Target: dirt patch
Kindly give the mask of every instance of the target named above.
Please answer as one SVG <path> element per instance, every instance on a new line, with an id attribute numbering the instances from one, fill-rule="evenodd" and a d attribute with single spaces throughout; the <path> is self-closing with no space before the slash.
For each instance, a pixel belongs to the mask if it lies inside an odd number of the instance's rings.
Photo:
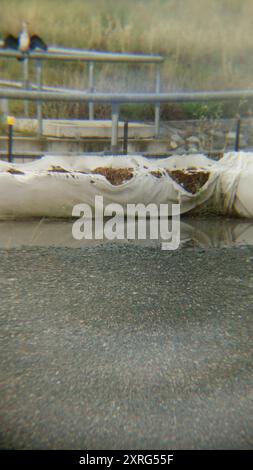
<path id="1" fill-rule="evenodd" d="M 197 193 L 204 185 L 209 179 L 210 173 L 206 171 L 198 170 L 191 168 L 185 170 L 166 170 L 169 176 L 171 177 L 187 191 L 193 194 Z"/>
<path id="2" fill-rule="evenodd" d="M 25 173 L 15 168 L 10 168 L 6 171 L 9 173 L 15 175 L 24 175 Z"/>
<path id="3" fill-rule="evenodd" d="M 51 173 L 51 172 L 64 173 L 69 173 L 69 171 L 59 166 L 53 166 L 47 171 Z"/>
<path id="4" fill-rule="evenodd" d="M 218 160 L 224 157 L 224 151 L 211 151 L 207 153 L 207 157 L 210 158 L 217 160 Z"/>
<path id="5" fill-rule="evenodd" d="M 119 185 L 126 181 L 130 180 L 133 176 L 133 169 L 131 168 L 115 168 L 101 167 L 97 167 L 91 172 L 95 174 L 100 174 L 104 176 L 112 185 Z"/>
<path id="6" fill-rule="evenodd" d="M 159 178 L 160 178 L 164 175 L 163 174 L 161 171 L 157 170 L 153 170 L 152 172 L 151 170 L 151 173 L 154 177 Z"/>

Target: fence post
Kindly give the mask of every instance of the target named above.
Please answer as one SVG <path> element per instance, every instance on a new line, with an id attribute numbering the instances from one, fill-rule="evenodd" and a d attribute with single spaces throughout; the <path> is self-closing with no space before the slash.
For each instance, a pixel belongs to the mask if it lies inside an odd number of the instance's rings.
<path id="1" fill-rule="evenodd" d="M 23 87 L 25 90 L 29 88 L 29 61 L 28 57 L 25 57 L 22 62 L 23 64 Z M 29 108 L 28 101 L 24 101 L 24 113 L 27 118 L 29 115 Z"/>
<path id="2" fill-rule="evenodd" d="M 42 136 L 43 130 L 42 110 L 42 103 L 39 99 L 39 101 L 37 101 L 37 116 L 38 132 L 38 136 Z M 38 87 L 38 91 L 42 90 L 42 61 L 39 59 L 37 59 L 36 62 L 36 80 Z"/>
<path id="3" fill-rule="evenodd" d="M 157 138 L 159 135 L 160 114 L 160 103 L 156 103 L 155 106 L 155 137 Z M 156 64 L 156 80 L 155 91 L 156 93 L 160 93 L 161 72 L 160 65 L 161 64 Z"/>
<path id="4" fill-rule="evenodd" d="M 126 156 L 128 152 L 128 121 L 124 121 L 124 129 L 123 146 L 123 152 Z"/>
<path id="5" fill-rule="evenodd" d="M 8 133 L 8 151 L 7 156 L 8 162 L 12 162 L 13 160 L 12 148 L 13 146 L 13 127 L 15 123 L 15 118 L 11 116 L 9 116 L 7 117 Z"/>
<path id="6" fill-rule="evenodd" d="M 118 148 L 118 131 L 119 111 L 119 105 L 115 103 L 115 105 L 113 102 L 112 107 L 112 125 L 111 144 L 111 151 L 113 152 L 117 152 Z"/>
<path id="7" fill-rule="evenodd" d="M 8 99 L 2 98 L 1 101 L 1 105 L 2 113 L 4 117 L 4 118 L 8 116 L 9 114 L 9 103 Z"/>
<path id="8" fill-rule="evenodd" d="M 89 77 L 88 84 L 89 92 L 92 93 L 94 92 L 94 62 L 89 62 Z M 90 102 L 89 103 L 89 120 L 94 120 L 94 103 Z"/>
<path id="9" fill-rule="evenodd" d="M 240 134 L 241 122 L 240 115 L 237 120 L 236 131 L 235 148 L 233 149 L 237 152 L 239 151 L 240 145 Z"/>

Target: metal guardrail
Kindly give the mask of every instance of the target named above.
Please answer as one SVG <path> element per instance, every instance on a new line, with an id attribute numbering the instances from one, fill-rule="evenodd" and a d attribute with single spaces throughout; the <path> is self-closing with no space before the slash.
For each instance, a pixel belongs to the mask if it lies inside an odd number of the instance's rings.
<path id="1" fill-rule="evenodd" d="M 45 60 L 78 60 L 87 62 L 91 61 L 96 62 L 140 63 L 157 63 L 161 64 L 164 60 L 164 57 L 159 55 L 153 54 L 122 53 L 104 52 L 79 49 L 65 48 L 56 47 L 50 46 L 47 51 L 31 51 L 28 56 L 29 60 L 34 60 L 38 59 Z M 24 54 L 18 51 L 8 49 L 0 48 L 0 57 L 20 58 L 24 57 Z M 3 46 L 3 41 L 0 41 L 0 47 Z"/>
<path id="2" fill-rule="evenodd" d="M 14 51 L 9 49 L 0 48 L 0 58 L 23 58 L 23 89 L 29 89 L 29 61 L 34 59 L 36 66 L 36 70 L 37 84 L 39 89 L 44 88 L 42 82 L 42 62 L 45 60 L 82 61 L 89 63 L 88 78 L 88 84 L 89 92 L 92 93 L 95 91 L 94 86 L 94 65 L 96 62 L 119 63 L 125 63 L 156 64 L 155 84 L 155 90 L 158 94 L 160 90 L 161 73 L 160 68 L 164 60 L 163 56 L 157 55 L 120 53 L 89 51 L 85 50 L 54 47 L 50 46 L 46 52 L 36 51 L 32 51 L 25 55 L 18 51 Z M 160 108 L 159 103 L 155 103 L 155 124 L 158 135 L 159 124 Z M 89 119 L 94 120 L 94 104 L 90 100 L 89 105 Z M 37 114 L 39 122 L 41 123 L 40 117 L 42 113 L 41 103 L 37 103 Z M 28 115 L 28 105 L 25 100 L 24 110 L 27 117 Z M 39 125 L 39 133 L 42 134 L 42 127 Z M 3 41 L 0 41 L 0 46 L 3 45 Z"/>
<path id="3" fill-rule="evenodd" d="M 46 101 L 63 101 L 67 102 L 76 101 L 91 101 L 95 103 L 110 103 L 114 104 L 133 103 L 156 103 L 157 101 L 161 103 L 176 102 L 204 102 L 211 101 L 244 100 L 253 98 L 253 89 L 245 90 L 217 91 L 198 91 L 194 92 L 160 93 L 94 93 L 79 91 L 66 91 L 61 93 L 50 91 L 14 90 L 7 88 L 0 88 L 0 98 L 15 99 L 21 100 L 25 99 L 33 101 L 35 100 Z"/>
<path id="4" fill-rule="evenodd" d="M 176 93 L 147 93 L 143 94 L 129 93 L 90 93 L 79 91 L 72 91 L 62 92 L 48 91 L 16 90 L 5 88 L 0 88 L 0 99 L 30 100 L 40 102 L 47 101 L 77 102 L 82 101 L 96 103 L 110 103 L 112 106 L 112 127 L 111 146 L 113 151 L 117 150 L 118 136 L 118 126 L 120 105 L 124 103 L 159 103 L 188 102 L 198 102 L 253 99 L 253 90 L 212 91 L 207 91 Z M 42 117 L 40 117 L 42 126 Z"/>
<path id="5" fill-rule="evenodd" d="M 38 84 L 30 82 L 29 85 L 29 89 L 33 90 L 48 91 L 53 91 L 61 93 L 62 92 L 76 91 L 80 91 L 82 92 L 84 90 L 79 90 L 61 87 L 43 85 L 40 89 Z M 9 87 L 13 88 L 22 89 L 23 87 L 23 83 L 18 81 L 6 80 L 4 80 L 0 79 L 0 90 L 2 86 L 3 87 Z"/>

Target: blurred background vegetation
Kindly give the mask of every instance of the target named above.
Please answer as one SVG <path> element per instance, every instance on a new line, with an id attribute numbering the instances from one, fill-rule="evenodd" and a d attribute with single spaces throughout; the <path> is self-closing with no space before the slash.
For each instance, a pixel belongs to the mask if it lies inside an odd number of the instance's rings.
<path id="1" fill-rule="evenodd" d="M 119 52 L 139 52 L 165 55 L 165 62 L 162 69 L 162 91 L 184 90 L 252 88 L 253 66 L 252 56 L 253 52 L 252 30 L 253 16 L 253 0 L 70 0 L 0 0 L 0 35 L 2 39 L 6 33 L 18 34 L 21 22 L 26 19 L 29 23 L 30 32 L 39 34 L 48 44 L 68 47 Z M 95 68 L 96 89 L 102 91 L 140 91 L 145 92 L 154 90 L 154 66 L 97 64 Z M 51 85 L 61 85 L 83 89 L 87 88 L 87 65 L 82 63 L 68 63 L 47 61 L 44 67 L 44 83 Z M 86 117 L 87 107 L 76 104 L 62 106 L 51 104 L 45 106 L 46 115 L 61 116 Z M 196 117 L 203 112 L 203 105 L 189 105 L 183 106 L 164 106 L 161 112 L 173 118 Z M 21 64 L 15 60 L 0 60 L 1 78 L 21 79 Z M 220 107 L 215 105 L 204 107 L 206 114 L 232 114 L 237 111 L 233 104 Z M 125 106 L 125 113 L 131 116 L 135 113 L 152 117 L 153 107 L 143 106 L 138 108 Z M 96 105 L 97 118 L 107 117 L 108 107 Z M 244 111 L 251 113 L 251 105 L 246 104 Z M 31 63 L 30 70 L 32 80 L 34 71 Z"/>

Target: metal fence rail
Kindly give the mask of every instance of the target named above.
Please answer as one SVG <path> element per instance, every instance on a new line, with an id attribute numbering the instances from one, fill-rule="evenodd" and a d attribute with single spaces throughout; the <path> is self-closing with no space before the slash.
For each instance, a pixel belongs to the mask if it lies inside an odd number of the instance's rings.
<path id="1" fill-rule="evenodd" d="M 42 51 L 31 51 L 27 57 L 30 60 L 34 60 L 38 59 L 45 60 L 58 60 L 83 61 L 87 62 L 91 61 L 95 62 L 134 63 L 157 63 L 161 64 L 164 60 L 164 57 L 156 54 L 119 53 L 107 52 L 94 51 L 78 49 L 54 47 L 50 46 L 46 52 Z M 25 56 L 21 52 L 9 49 L 0 48 L 0 57 L 21 58 Z M 0 46 L 4 44 L 1 41 Z"/>
<path id="2" fill-rule="evenodd" d="M 127 103 L 152 103 L 161 102 L 159 103 L 192 102 L 222 101 L 233 100 L 247 100 L 253 98 L 253 89 L 243 90 L 217 91 L 175 92 L 177 93 L 132 93 L 93 93 L 81 91 L 65 91 L 60 93 L 51 91 L 15 90 L 8 88 L 0 88 L 0 98 L 24 100 L 57 101 L 63 101 L 67 102 L 76 101 L 91 101 L 95 103 L 116 103 L 120 104 Z"/>
<path id="3" fill-rule="evenodd" d="M 9 49 L 0 48 L 0 58 L 23 58 L 22 64 L 23 70 L 23 89 L 29 89 L 29 61 L 35 61 L 38 88 L 43 88 L 42 77 L 42 65 L 44 60 L 52 60 L 56 61 L 60 60 L 67 61 L 80 61 L 89 63 L 88 76 L 88 84 L 89 92 L 93 93 L 95 91 L 94 84 L 94 65 L 96 62 L 109 63 L 128 63 L 151 64 L 155 64 L 156 68 L 155 79 L 155 90 L 158 94 L 160 90 L 161 72 L 160 67 L 164 60 L 162 56 L 158 55 L 142 54 L 120 53 L 105 52 L 91 51 L 76 49 L 54 47 L 50 46 L 46 52 L 36 51 L 32 51 L 25 55 L 18 51 L 14 51 Z M 159 125 L 159 120 L 160 108 L 158 102 L 155 106 L 155 113 L 156 129 Z M 94 120 L 94 104 L 90 100 L 89 105 L 89 119 Z M 38 117 L 42 114 L 41 103 L 38 103 L 37 108 L 37 113 Z M 26 100 L 24 106 L 25 115 L 28 116 L 28 105 Z M 0 46 L 3 45 L 3 41 L 0 41 Z"/>
<path id="4" fill-rule="evenodd" d="M 0 99 L 30 100 L 39 102 L 48 101 L 76 102 L 109 103 L 112 107 L 112 131 L 111 144 L 112 150 L 116 150 L 118 141 L 118 126 L 120 105 L 124 103 L 151 103 L 155 104 L 160 103 L 191 102 L 223 101 L 226 100 L 245 100 L 253 98 L 253 90 L 212 91 L 187 92 L 183 93 L 147 93 L 143 94 L 129 93 L 90 93 L 78 91 L 57 92 L 53 91 L 49 91 L 15 90 L 1 87 L 0 90 Z M 42 116 L 40 116 L 40 124 L 42 127 Z"/>
<path id="5" fill-rule="evenodd" d="M 43 85 L 40 87 L 37 83 L 29 82 L 29 90 L 30 90 L 53 91 L 61 93 L 61 92 L 78 91 L 82 92 L 84 90 L 79 90 L 75 89 L 60 87 L 53 86 Z M 9 87 L 13 88 L 22 89 L 23 87 L 23 83 L 19 81 L 7 80 L 0 79 L 0 90 L 2 86 L 3 87 Z"/>

